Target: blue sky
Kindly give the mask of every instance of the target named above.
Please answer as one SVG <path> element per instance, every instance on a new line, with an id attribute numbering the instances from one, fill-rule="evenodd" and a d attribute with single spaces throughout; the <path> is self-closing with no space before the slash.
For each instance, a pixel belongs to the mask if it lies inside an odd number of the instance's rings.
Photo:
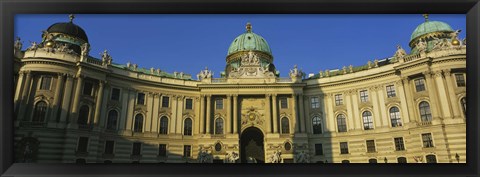
<path id="1" fill-rule="evenodd" d="M 321 70 L 341 68 L 351 64 L 355 66 L 366 64 L 368 60 L 387 58 L 392 56 L 398 43 L 409 52 L 408 44 L 412 31 L 426 19 L 420 14 L 380 15 L 326 15 L 322 14 L 298 15 L 287 14 L 273 15 L 240 14 L 236 15 L 180 15 L 176 14 L 142 15 L 123 14 L 119 15 L 93 14 L 75 14 L 74 23 L 80 26 L 86 31 L 92 48 L 90 55 L 99 58 L 102 51 L 106 48 L 112 56 L 114 63 L 125 64 L 129 61 L 145 68 L 159 68 L 170 73 L 176 71 L 195 75 L 207 65 L 214 73 L 214 77 L 219 77 L 219 73 L 224 70 L 227 51 L 229 46 L 235 37 L 245 32 L 245 24 L 249 21 L 252 25 L 252 31 L 266 39 L 272 51 L 274 58 L 274 64 L 281 73 L 281 77 L 287 77 L 290 69 L 296 64 L 307 73 L 317 73 Z M 51 25 L 58 22 L 69 22 L 68 14 L 59 14 L 39 15 L 25 14 L 15 16 L 15 36 L 19 36 L 24 43 L 24 49 L 28 47 L 31 41 L 41 41 L 41 31 L 45 30 Z M 454 30 L 461 29 L 460 38 L 465 38 L 466 32 L 466 16 L 462 14 L 430 14 L 429 19 L 433 21 L 442 21 L 448 23 Z"/>

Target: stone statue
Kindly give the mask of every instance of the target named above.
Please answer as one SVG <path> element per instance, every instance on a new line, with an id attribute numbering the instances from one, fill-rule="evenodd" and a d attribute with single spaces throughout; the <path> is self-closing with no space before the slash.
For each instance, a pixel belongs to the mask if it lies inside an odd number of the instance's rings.
<path id="1" fill-rule="evenodd" d="M 20 38 L 18 37 L 17 37 L 14 43 L 14 52 L 19 51 L 21 51 L 23 45 Z"/>
<path id="2" fill-rule="evenodd" d="M 112 58 L 106 49 L 105 49 L 102 55 L 102 65 L 106 65 L 106 64 L 110 65 L 112 60 Z"/>
<path id="3" fill-rule="evenodd" d="M 371 64 L 372 66 L 372 62 L 370 60 L 367 62 L 368 68 L 368 69 L 372 68 Z"/>
<path id="4" fill-rule="evenodd" d="M 467 39 L 465 37 L 462 41 L 463 45 L 466 45 L 467 43 Z"/>
<path id="5" fill-rule="evenodd" d="M 90 45 L 88 43 L 84 43 L 83 45 L 82 43 L 81 50 L 81 55 L 84 56 L 88 56 L 89 54 L 90 49 Z"/>
<path id="6" fill-rule="evenodd" d="M 379 61 L 380 60 L 376 59 L 374 61 L 374 67 L 378 67 L 378 63 Z"/>
<path id="7" fill-rule="evenodd" d="M 184 73 L 182 72 L 179 73 L 180 78 L 183 78 L 184 77 Z"/>
<path id="8" fill-rule="evenodd" d="M 462 31 L 460 30 L 460 29 L 453 32 L 450 34 L 451 38 L 451 40 L 457 39 L 458 41 L 458 34 Z"/>
<path id="9" fill-rule="evenodd" d="M 309 154 L 304 152 L 305 151 L 300 151 L 302 152 L 297 153 L 294 158 L 296 164 L 297 163 L 310 163 L 310 158 Z"/>
<path id="10" fill-rule="evenodd" d="M 38 44 L 34 41 L 35 42 L 31 42 L 31 46 L 27 49 L 30 50 L 36 50 L 38 48 Z"/>
<path id="11" fill-rule="evenodd" d="M 68 52 L 68 50 L 70 46 L 70 45 L 65 43 L 65 44 L 59 46 L 58 50 L 61 52 Z"/>
<path id="12" fill-rule="evenodd" d="M 205 69 L 200 71 L 201 72 L 197 74 L 197 79 L 199 80 L 208 79 L 212 77 L 213 75 L 211 70 L 208 70 L 208 67 L 205 67 Z"/>
<path id="13" fill-rule="evenodd" d="M 396 57 L 398 59 L 402 58 L 407 55 L 406 51 L 399 45 L 397 45 L 397 50 L 394 55 L 394 57 Z"/>
<path id="14" fill-rule="evenodd" d="M 161 71 L 162 70 L 158 69 L 156 71 L 159 76 L 161 72 Z"/>
<path id="15" fill-rule="evenodd" d="M 353 65 L 349 65 L 349 69 L 350 73 L 353 73 Z"/>
<path id="16" fill-rule="evenodd" d="M 23 162 L 30 162 L 32 153 L 32 151 L 30 147 L 30 143 L 28 142 L 26 142 L 25 148 L 23 153 L 24 159 L 23 157 Z"/>
<path id="17" fill-rule="evenodd" d="M 343 69 L 343 74 L 346 74 L 347 73 L 347 69 L 346 66 L 343 66 L 342 71 Z"/>
<path id="18" fill-rule="evenodd" d="M 202 147 L 199 151 L 198 155 L 197 160 L 199 163 L 212 163 L 213 161 L 212 155 L 206 150 Z"/>
<path id="19" fill-rule="evenodd" d="M 236 163 L 236 162 L 239 158 L 239 157 L 238 153 L 234 152 L 230 153 L 226 153 L 225 156 L 224 163 Z"/>
<path id="20" fill-rule="evenodd" d="M 137 64 L 133 64 L 133 69 L 136 70 L 137 70 L 138 66 Z"/>
<path id="21" fill-rule="evenodd" d="M 129 63 L 128 61 L 126 64 L 126 67 L 130 69 L 131 65 L 130 61 Z"/>
<path id="22" fill-rule="evenodd" d="M 251 51 L 249 51 L 248 54 L 249 55 L 245 54 L 240 58 L 242 58 L 241 61 L 241 65 L 258 65 L 260 60 L 259 61 L 258 56 Z"/>
<path id="23" fill-rule="evenodd" d="M 325 76 L 328 77 L 329 77 L 330 70 L 329 72 L 328 68 L 326 71 L 325 69 Z"/>
<path id="24" fill-rule="evenodd" d="M 150 74 L 154 74 L 155 71 L 153 67 L 151 67 L 150 70 Z"/>
<path id="25" fill-rule="evenodd" d="M 270 155 L 268 159 L 269 162 L 272 163 L 282 163 L 283 159 L 281 157 L 281 152 L 278 150 L 277 150 L 273 152 L 274 153 Z"/>
<path id="26" fill-rule="evenodd" d="M 413 156 L 414 160 L 418 163 L 423 163 L 423 156 Z"/>
<path id="27" fill-rule="evenodd" d="M 426 51 L 427 47 L 427 45 L 425 41 L 421 40 L 420 39 L 416 45 L 416 48 L 419 53 L 424 52 Z"/>
<path id="28" fill-rule="evenodd" d="M 291 69 L 289 74 L 291 78 L 302 78 L 304 75 L 304 73 L 296 67 L 298 66 L 296 65 L 295 64 L 293 70 Z"/>
<path id="29" fill-rule="evenodd" d="M 247 163 L 257 163 L 256 159 L 250 156 L 248 157 L 247 158 Z"/>

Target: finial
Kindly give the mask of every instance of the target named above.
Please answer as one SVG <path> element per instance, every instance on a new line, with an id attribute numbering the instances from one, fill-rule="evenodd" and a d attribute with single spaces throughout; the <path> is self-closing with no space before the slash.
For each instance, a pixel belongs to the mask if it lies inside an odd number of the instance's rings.
<path id="1" fill-rule="evenodd" d="M 428 17 L 430 16 L 427 14 L 423 14 L 424 19 L 425 17 L 425 22 L 429 21 Z"/>
<path id="2" fill-rule="evenodd" d="M 71 14 L 69 15 L 70 23 L 72 23 L 74 18 L 75 18 L 74 14 Z"/>
<path id="3" fill-rule="evenodd" d="M 246 28 L 247 32 L 251 32 L 252 26 L 250 22 L 249 21 L 246 25 Z"/>

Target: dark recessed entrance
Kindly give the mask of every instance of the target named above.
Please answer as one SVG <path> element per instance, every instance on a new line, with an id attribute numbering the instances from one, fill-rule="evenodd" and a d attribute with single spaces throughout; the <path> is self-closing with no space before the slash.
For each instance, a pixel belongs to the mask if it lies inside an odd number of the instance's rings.
<path id="1" fill-rule="evenodd" d="M 244 163 L 248 163 L 249 159 L 254 158 L 256 161 L 256 163 L 264 163 L 265 160 L 264 155 L 264 138 L 263 134 L 259 129 L 254 127 L 251 127 L 244 130 L 241 135 L 240 142 L 241 146 L 240 150 L 240 154 L 241 162 Z"/>

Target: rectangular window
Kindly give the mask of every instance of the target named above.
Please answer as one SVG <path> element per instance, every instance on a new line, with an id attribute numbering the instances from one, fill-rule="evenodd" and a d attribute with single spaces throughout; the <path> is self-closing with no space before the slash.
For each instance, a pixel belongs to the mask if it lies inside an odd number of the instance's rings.
<path id="1" fill-rule="evenodd" d="M 423 147 L 425 148 L 434 147 L 433 142 L 433 141 L 431 133 L 424 133 L 426 134 L 422 134 Z"/>
<path id="2" fill-rule="evenodd" d="M 167 148 L 166 149 L 166 144 L 159 144 L 159 150 L 158 154 L 159 156 L 164 157 L 166 156 Z"/>
<path id="3" fill-rule="evenodd" d="M 77 152 L 87 152 L 88 144 L 88 142 L 89 138 L 87 137 L 80 137 L 78 141 L 77 148 Z"/>
<path id="4" fill-rule="evenodd" d="M 221 98 L 217 98 L 215 101 L 215 108 L 218 109 L 223 109 L 223 99 Z"/>
<path id="5" fill-rule="evenodd" d="M 288 104 L 287 99 L 286 97 L 282 97 L 278 99 L 280 100 L 280 105 L 281 109 L 284 109 L 288 108 Z"/>
<path id="6" fill-rule="evenodd" d="M 457 87 L 464 87 L 466 86 L 465 79 L 464 75 L 462 74 L 455 74 L 456 84 L 457 82 Z"/>
<path id="7" fill-rule="evenodd" d="M 191 157 L 191 145 L 184 145 L 183 157 Z"/>
<path id="8" fill-rule="evenodd" d="M 367 150 L 367 152 L 376 152 L 375 145 L 375 141 L 373 140 L 366 140 Z"/>
<path id="9" fill-rule="evenodd" d="M 164 108 L 168 108 L 169 106 L 169 97 L 167 96 L 163 96 L 162 99 L 162 107 Z"/>
<path id="10" fill-rule="evenodd" d="M 192 110 L 193 108 L 193 100 L 192 99 L 188 99 L 188 97 L 185 101 L 185 109 Z"/>
<path id="11" fill-rule="evenodd" d="M 387 96 L 388 98 L 395 97 L 396 97 L 396 94 L 394 85 L 388 85 L 387 87 L 386 85 Z"/>
<path id="12" fill-rule="evenodd" d="M 340 142 L 340 150 L 341 152 L 339 153 L 344 154 L 348 154 L 349 152 L 348 147 L 348 143 L 346 142 Z"/>
<path id="13" fill-rule="evenodd" d="M 423 78 L 419 79 L 414 80 L 416 91 L 417 92 L 423 91 L 427 90 L 425 88 L 425 82 Z"/>
<path id="14" fill-rule="evenodd" d="M 368 102 L 368 91 L 367 90 L 363 90 L 361 91 L 360 92 L 360 98 L 361 102 Z"/>
<path id="15" fill-rule="evenodd" d="M 83 91 L 83 95 L 87 95 L 92 96 L 93 90 L 93 83 L 89 82 L 85 82 L 84 84 Z"/>
<path id="16" fill-rule="evenodd" d="M 404 144 L 403 137 L 396 137 L 398 138 L 394 138 L 395 147 L 396 151 L 401 151 L 405 150 Z"/>
<path id="17" fill-rule="evenodd" d="M 339 94 L 335 95 L 335 104 L 336 106 L 341 105 L 343 105 L 343 99 L 342 94 Z"/>
<path id="18" fill-rule="evenodd" d="M 322 144 L 315 144 L 315 155 L 323 155 L 323 148 Z"/>
<path id="19" fill-rule="evenodd" d="M 50 90 L 51 85 L 52 77 L 48 76 L 43 76 L 41 77 L 40 90 Z"/>
<path id="20" fill-rule="evenodd" d="M 319 108 L 320 107 L 319 98 L 317 97 L 312 97 L 311 100 L 311 107 L 315 109 L 315 108 Z"/>
<path id="21" fill-rule="evenodd" d="M 114 141 L 106 141 L 105 143 L 105 147 L 104 154 L 115 154 L 113 153 L 114 151 Z"/>
<path id="22" fill-rule="evenodd" d="M 141 145 L 143 145 L 139 142 L 134 142 L 136 143 L 133 143 L 132 155 L 140 155 L 141 153 Z"/>
<path id="23" fill-rule="evenodd" d="M 112 88 L 111 99 L 112 100 L 119 101 L 120 95 L 120 89 L 116 88 Z"/>
<path id="24" fill-rule="evenodd" d="M 144 105 L 145 103 L 145 94 L 143 93 L 138 93 L 137 96 L 137 104 L 140 105 Z"/>

